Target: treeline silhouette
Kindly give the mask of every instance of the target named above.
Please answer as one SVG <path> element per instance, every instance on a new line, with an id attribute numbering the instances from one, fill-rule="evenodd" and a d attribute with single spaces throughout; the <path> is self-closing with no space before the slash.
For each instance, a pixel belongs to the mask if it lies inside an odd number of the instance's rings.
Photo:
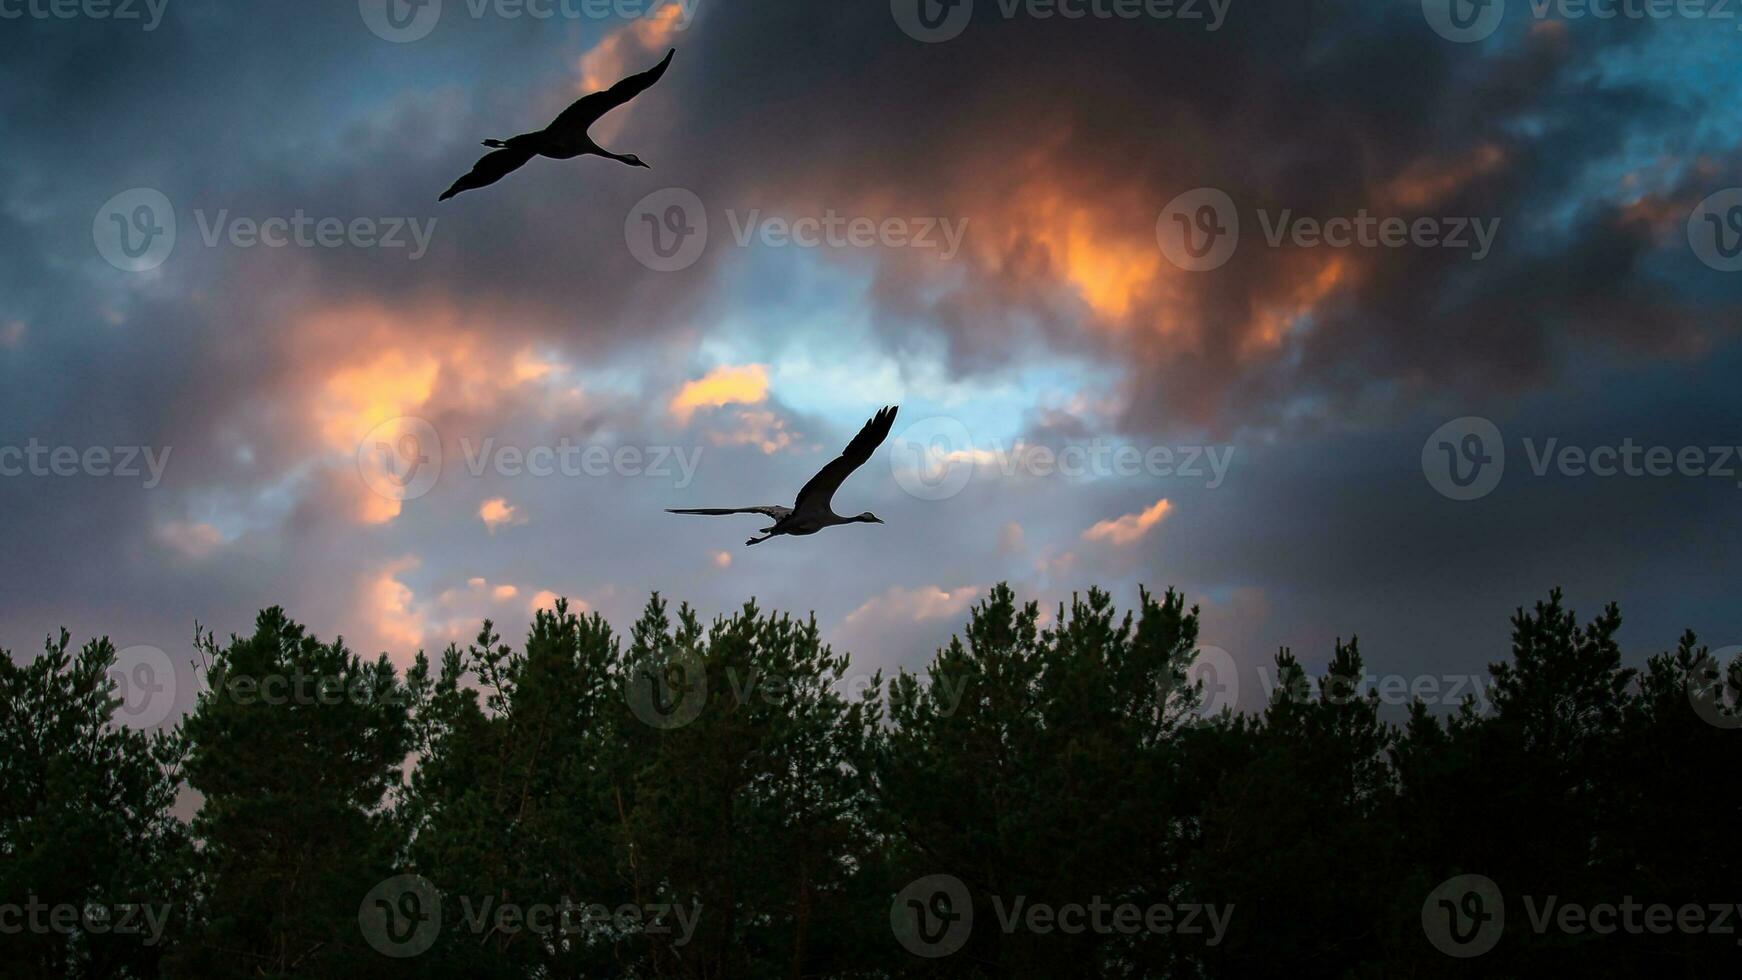
<path id="1" fill-rule="evenodd" d="M 1490 666 L 1491 700 L 1439 718 L 1417 702 L 1400 728 L 1385 720 L 1355 639 L 1337 645 L 1322 677 L 1284 650 L 1262 714 L 1205 713 L 1189 674 L 1198 646 L 1198 612 L 1172 590 L 1122 614 L 1097 590 L 1050 615 L 997 586 L 924 674 L 856 679 L 809 622 L 746 607 L 709 625 L 655 596 L 626 638 L 559 602 L 514 649 L 487 622 L 474 644 L 397 671 L 314 637 L 276 608 L 261 613 L 251 636 L 195 639 L 205 689 L 176 730 L 147 735 L 115 725 L 114 648 L 104 639 L 72 652 L 65 633 L 22 667 L 0 657 L 0 970 L 17 977 L 1320 977 L 1737 976 L 1739 921 L 1724 935 L 1715 908 L 1742 901 L 1742 721 L 1729 694 L 1742 688 L 1742 657 L 1720 665 L 1690 632 L 1639 671 L 1623 668 L 1614 606 L 1581 623 L 1557 593 L 1513 617 L 1510 656 Z M 1503 895 L 1504 931 L 1480 956 L 1432 940 L 1442 920 L 1455 945 L 1496 924 L 1479 896 L 1434 891 L 1458 875 L 1485 875 Z M 1642 910 L 1608 931 L 1540 912 L 1666 904 L 1677 916 L 1668 930 Z M 914 897 L 914 882 L 957 882 L 965 894 Z M 171 813 L 181 793 L 198 804 L 190 824 Z M 157 935 L 141 935 L 142 910 L 162 910 Z M 1218 934 L 1192 908 L 1225 911 Z"/>

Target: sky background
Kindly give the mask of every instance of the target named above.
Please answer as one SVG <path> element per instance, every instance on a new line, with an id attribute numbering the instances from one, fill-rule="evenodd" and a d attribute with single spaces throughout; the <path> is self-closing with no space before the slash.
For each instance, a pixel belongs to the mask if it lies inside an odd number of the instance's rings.
<path id="1" fill-rule="evenodd" d="M 1619 601 L 1629 660 L 1669 647 L 1687 626 L 1716 648 L 1741 643 L 1742 460 L 1708 451 L 1742 444 L 1742 277 L 1721 254 L 1742 235 L 1742 181 L 1737 19 L 1572 17 L 1511 0 L 1479 40 L 1449 39 L 1438 0 L 1230 4 L 1219 26 L 1178 17 L 1048 17 L 979 0 L 939 37 L 916 37 L 913 0 L 705 0 L 655 10 L 444 0 L 396 33 L 378 0 L 173 0 L 130 21 L 0 1 L 0 447 L 147 447 L 168 457 L 161 476 L 0 474 L 0 644 L 23 659 L 55 628 L 168 651 L 184 672 L 196 621 L 224 637 L 276 604 L 320 635 L 399 662 L 471 638 L 487 616 L 511 639 L 559 594 L 626 629 L 654 589 L 714 617 L 743 603 L 814 616 L 858 672 L 923 665 L 997 581 L 1048 607 L 1096 584 L 1132 605 L 1139 586 L 1179 588 L 1203 610 L 1203 639 L 1240 665 L 1239 703 L 1262 704 L 1261 668 L 1284 645 L 1318 668 L 1338 638 L 1357 633 L 1374 674 L 1456 678 L 1505 655 L 1509 613 L 1561 585 L 1582 615 Z M 490 139 L 539 128 L 576 97 L 650 65 L 677 48 L 664 80 L 592 131 L 602 144 L 652 164 L 537 160 L 497 185 L 435 203 Z M 784 503 L 883 404 L 901 405 L 893 440 L 841 489 L 835 509 L 886 520 L 744 548 L 760 519 L 671 517 L 663 508 Z M 1283 215 L 1497 223 L 1491 247 L 1329 246 L 1264 234 Z M 1534 474 L 1529 453 L 1554 445 L 1695 447 L 1730 476 Z M 541 476 L 467 464 L 486 442 L 495 447 L 634 447 L 696 463 Z M 1447 422 L 1491 420 L 1507 455 L 1501 481 L 1478 499 L 1456 500 L 1433 465 Z M 254 245 L 234 222 L 298 217 L 406 224 L 404 244 Z M 1240 222 L 1234 250 L 1213 270 L 1181 268 L 1174 212 L 1197 220 L 1200 187 L 1224 192 Z M 776 223 L 832 215 L 916 234 L 945 224 L 961 233 L 953 249 L 903 241 L 782 244 Z M 141 189 L 159 192 L 177 226 L 172 249 L 148 270 L 109 260 Z M 1050 472 L 1027 453 L 1096 446 L 1200 460 L 1193 472 Z M 689 202 L 686 266 L 663 272 L 646 239 L 674 202 Z M 440 469 L 411 495 L 377 492 L 409 435 Z M 1218 480 L 1202 451 L 1230 461 Z"/>

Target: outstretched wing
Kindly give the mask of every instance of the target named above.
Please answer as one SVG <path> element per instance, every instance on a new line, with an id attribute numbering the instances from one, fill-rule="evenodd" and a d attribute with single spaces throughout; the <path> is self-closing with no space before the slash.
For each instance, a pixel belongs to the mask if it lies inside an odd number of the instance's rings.
<path id="1" fill-rule="evenodd" d="M 790 508 L 774 505 L 740 508 L 680 509 L 668 509 L 667 513 L 712 516 L 720 516 L 738 514 L 761 514 L 776 520 L 783 519 L 792 513 Z"/>
<path id="2" fill-rule="evenodd" d="M 605 90 L 587 95 L 574 102 L 551 123 L 547 130 L 580 136 L 606 113 L 628 102 L 652 86 L 662 77 L 675 55 L 675 49 L 671 49 L 658 65 L 644 72 L 626 77 Z"/>
<path id="3" fill-rule="evenodd" d="M 898 407 L 885 407 L 869 420 L 841 454 L 822 469 L 799 491 L 794 507 L 798 512 L 829 512 L 833 495 L 848 476 L 867 461 L 888 436 L 897 413 Z"/>
<path id="4" fill-rule="evenodd" d="M 530 151 L 510 148 L 497 150 L 486 155 L 477 162 L 469 173 L 458 179 L 438 200 L 444 201 L 462 192 L 490 185 L 529 162 L 535 154 Z"/>

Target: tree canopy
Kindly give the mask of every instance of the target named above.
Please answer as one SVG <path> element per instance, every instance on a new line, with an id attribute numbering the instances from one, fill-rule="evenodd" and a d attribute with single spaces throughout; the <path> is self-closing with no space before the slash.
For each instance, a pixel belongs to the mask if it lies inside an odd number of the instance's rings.
<path id="1" fill-rule="evenodd" d="M 65 631 L 30 661 L 0 656 L 0 939 L 7 975 L 31 977 L 1162 977 L 1345 977 L 1733 975 L 1742 959 L 1742 872 L 1732 840 L 1742 814 L 1742 655 L 1725 662 L 1690 633 L 1637 669 L 1623 665 L 1616 606 L 1582 621 L 1557 592 L 1513 616 L 1511 649 L 1488 667 L 1490 697 L 1437 712 L 1418 699 L 1395 723 L 1382 709 L 1357 638 L 1337 642 L 1318 672 L 1288 649 L 1276 655 L 1268 703 L 1252 714 L 1205 707 L 1198 614 L 1180 594 L 1141 592 L 1128 612 L 1098 589 L 1048 611 L 998 585 L 921 674 L 855 676 L 848 654 L 825 646 L 815 620 L 763 612 L 754 603 L 709 622 L 655 594 L 627 634 L 558 602 L 512 646 L 486 621 L 474 641 L 397 671 L 385 654 L 369 661 L 269 608 L 249 636 L 195 636 L 202 691 L 175 728 L 147 734 L 116 723 L 115 647 L 100 639 L 73 653 Z"/>

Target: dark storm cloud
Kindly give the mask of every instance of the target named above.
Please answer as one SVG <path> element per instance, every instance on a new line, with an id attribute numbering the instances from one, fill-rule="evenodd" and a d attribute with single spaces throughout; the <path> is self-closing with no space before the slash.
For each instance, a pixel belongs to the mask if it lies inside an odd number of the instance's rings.
<path id="1" fill-rule="evenodd" d="M 1733 295 L 1691 310 L 1677 300 L 1682 284 L 1651 273 L 1645 259 L 1662 249 L 1677 250 L 1682 279 L 1704 272 L 1675 238 L 1629 215 L 1619 195 L 1586 199 L 1595 169 L 1615 164 L 1630 141 L 1643 140 L 1691 165 L 1698 114 L 1656 83 L 1584 84 L 1614 50 L 1645 45 L 1649 32 L 1597 26 L 1520 32 L 1499 52 L 1449 45 L 1427 28 L 1414 4 L 1320 3 L 1277 11 L 1238 7 L 1215 34 L 1170 21 L 1002 20 L 988 3 L 958 40 L 927 46 L 902 35 L 880 5 L 774 4 L 724 4 L 707 10 L 698 69 L 673 81 L 685 119 L 670 128 L 685 144 L 730 147 L 702 178 L 704 199 L 784 198 L 793 209 L 964 215 L 980 248 L 940 275 L 936 264 L 888 257 L 874 293 L 897 335 L 917 316 L 947 333 L 956 368 L 969 371 L 1024 354 L 1016 327 L 1038 320 L 1055 345 L 1131 360 L 1132 427 L 1146 428 L 1180 416 L 1227 430 L 1273 423 L 1318 398 L 1329 408 L 1442 390 L 1518 392 L 1553 381 L 1569 351 L 1618 345 L 1631 354 L 1659 354 L 1734 335 L 1738 311 Z M 1155 216 L 1174 193 L 1202 185 L 1223 187 L 1242 209 L 1242 247 L 1228 267 L 1193 277 L 1159 266 L 1155 282 L 1134 284 L 1129 310 L 1087 310 L 1061 303 L 1045 284 L 1068 278 L 1059 242 L 1035 238 L 1020 225 L 1026 196 L 1045 188 L 1092 215 L 1107 244 L 1152 249 Z M 1254 211 L 1308 215 L 1466 216 L 1500 222 L 1494 252 L 1479 261 L 1441 249 L 1266 249 Z M 1269 353 L 1248 351 L 1265 309 L 1293 307 L 1301 285 L 1333 257 L 1347 262 L 1342 282 L 1311 305 L 1311 318 Z M 1731 163 L 1684 177 L 1666 196 L 1681 213 L 1739 172 Z"/>

